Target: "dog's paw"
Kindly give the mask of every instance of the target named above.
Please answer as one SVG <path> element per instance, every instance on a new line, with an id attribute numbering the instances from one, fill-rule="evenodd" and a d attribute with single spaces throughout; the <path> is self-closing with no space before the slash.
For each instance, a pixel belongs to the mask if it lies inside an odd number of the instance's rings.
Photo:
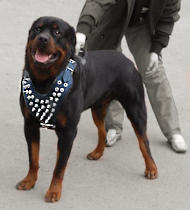
<path id="1" fill-rule="evenodd" d="M 96 151 L 92 152 L 87 155 L 87 159 L 92 160 L 97 160 L 104 154 L 101 152 L 94 152 Z"/>
<path id="2" fill-rule="evenodd" d="M 53 202 L 51 203 L 59 201 L 61 196 L 61 192 L 57 191 L 59 192 L 56 192 L 48 191 L 45 196 L 45 201 L 48 202 Z"/>
<path id="3" fill-rule="evenodd" d="M 151 167 L 153 168 L 146 168 L 145 173 L 145 177 L 148 179 L 156 179 L 158 176 L 158 172 L 156 167 Z"/>
<path id="4" fill-rule="evenodd" d="M 33 188 L 34 188 L 35 184 L 35 181 L 31 179 L 23 179 L 23 180 L 19 182 L 16 186 L 16 189 L 19 190 L 29 190 Z"/>

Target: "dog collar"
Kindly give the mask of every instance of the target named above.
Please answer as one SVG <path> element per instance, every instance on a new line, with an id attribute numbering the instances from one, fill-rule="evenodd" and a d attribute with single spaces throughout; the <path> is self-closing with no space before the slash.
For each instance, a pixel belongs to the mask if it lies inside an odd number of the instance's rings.
<path id="1" fill-rule="evenodd" d="M 38 119 L 41 127 L 46 128 L 52 129 L 55 128 L 56 118 L 56 114 L 65 97 L 68 95 L 69 91 L 71 88 L 73 83 L 73 79 L 72 75 L 75 69 L 77 64 L 74 60 L 70 59 L 65 71 L 61 71 L 61 72 L 56 79 L 52 85 L 48 94 L 41 94 L 36 91 L 27 71 L 25 69 L 24 74 L 24 76 L 21 83 L 23 96 L 26 104 L 32 115 Z"/>

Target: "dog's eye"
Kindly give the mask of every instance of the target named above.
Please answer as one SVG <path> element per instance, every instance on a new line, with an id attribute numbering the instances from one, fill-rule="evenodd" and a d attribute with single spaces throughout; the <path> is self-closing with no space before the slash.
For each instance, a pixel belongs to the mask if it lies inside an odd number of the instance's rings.
<path id="1" fill-rule="evenodd" d="M 60 37 L 61 36 L 61 32 L 58 30 L 54 30 L 54 32 L 55 36 Z"/>
<path id="2" fill-rule="evenodd" d="M 41 32 L 41 27 L 36 27 L 35 30 L 37 33 Z"/>

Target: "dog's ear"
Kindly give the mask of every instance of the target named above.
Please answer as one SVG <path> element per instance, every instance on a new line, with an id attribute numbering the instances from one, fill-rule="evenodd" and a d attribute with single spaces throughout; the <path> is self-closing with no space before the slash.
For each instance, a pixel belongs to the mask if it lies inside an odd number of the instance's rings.
<path id="1" fill-rule="evenodd" d="M 66 32 L 67 41 L 68 41 L 70 49 L 71 57 L 73 57 L 75 53 L 76 38 L 75 29 L 73 27 L 69 26 L 69 28 Z"/>

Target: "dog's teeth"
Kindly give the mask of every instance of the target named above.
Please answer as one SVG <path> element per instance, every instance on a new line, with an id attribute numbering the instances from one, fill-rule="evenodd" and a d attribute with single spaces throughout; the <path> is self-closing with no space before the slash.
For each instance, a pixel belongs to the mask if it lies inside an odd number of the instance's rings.
<path id="1" fill-rule="evenodd" d="M 53 54 L 51 54 L 47 57 L 50 59 L 52 58 Z"/>

